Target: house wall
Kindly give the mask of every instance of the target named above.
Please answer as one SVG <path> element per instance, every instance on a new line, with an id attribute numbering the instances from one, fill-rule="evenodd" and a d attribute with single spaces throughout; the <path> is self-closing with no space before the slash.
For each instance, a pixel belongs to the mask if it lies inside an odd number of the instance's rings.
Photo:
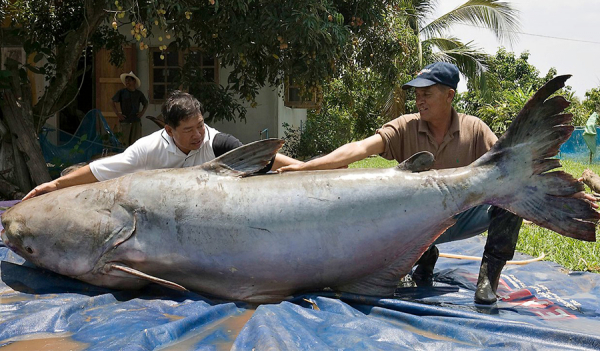
<path id="1" fill-rule="evenodd" d="M 283 126 L 284 122 L 290 125 L 290 127 L 297 128 L 303 127 L 307 119 L 307 110 L 300 108 L 290 108 L 285 106 L 283 98 L 278 98 L 278 111 L 279 120 L 277 130 L 278 131 L 277 138 L 283 138 L 285 134 L 285 129 Z"/>
<path id="2" fill-rule="evenodd" d="M 306 121 L 306 109 L 292 109 L 284 106 L 284 102 L 283 97 L 278 95 L 278 89 L 271 87 L 264 87 L 259 92 L 256 99 L 257 105 L 254 109 L 248 103 L 244 102 L 247 112 L 245 121 L 223 121 L 211 123 L 211 126 L 222 132 L 233 135 L 243 143 L 246 143 L 267 138 L 281 138 L 285 135 L 282 125 L 286 121 L 289 125 L 299 126 L 301 120 Z M 220 82 L 223 86 L 227 84 L 227 76 L 231 70 L 220 68 Z"/>
<path id="3" fill-rule="evenodd" d="M 265 87 L 259 91 L 256 101 L 257 105 L 254 109 L 244 100 L 244 105 L 247 109 L 246 120 L 225 121 L 213 122 L 208 125 L 222 132 L 230 134 L 239 139 L 242 143 L 246 143 L 266 138 L 268 133 L 268 138 L 281 138 L 285 134 L 282 125 L 285 122 L 295 127 L 299 127 L 301 122 L 306 120 L 306 109 L 292 109 L 284 106 L 283 96 L 279 96 L 277 88 Z M 137 58 L 137 70 L 136 74 L 140 79 L 142 84 L 139 89 L 149 98 L 149 70 L 150 50 L 138 51 Z M 148 135 L 159 129 L 157 125 L 146 118 L 142 118 L 142 135 Z M 157 116 L 161 114 L 161 104 L 150 104 L 144 116 Z M 227 80 L 230 70 L 220 66 L 219 73 L 220 85 L 227 85 Z M 261 131 L 266 131 L 261 136 Z"/>

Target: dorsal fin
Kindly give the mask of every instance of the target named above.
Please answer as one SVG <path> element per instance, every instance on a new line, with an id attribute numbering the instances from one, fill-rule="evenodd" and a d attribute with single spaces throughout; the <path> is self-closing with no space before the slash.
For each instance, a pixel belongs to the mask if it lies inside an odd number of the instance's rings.
<path id="1" fill-rule="evenodd" d="M 427 171 L 431 169 L 435 160 L 433 154 L 427 151 L 423 151 L 414 154 L 396 167 L 400 170 L 405 170 L 413 172 L 418 172 Z"/>
<path id="2" fill-rule="evenodd" d="M 217 158 L 202 165 L 201 168 L 208 172 L 212 172 L 221 175 L 237 176 L 242 177 L 252 174 L 262 169 L 274 158 L 284 141 L 279 139 L 267 139 L 250 143 L 230 151 Z"/>

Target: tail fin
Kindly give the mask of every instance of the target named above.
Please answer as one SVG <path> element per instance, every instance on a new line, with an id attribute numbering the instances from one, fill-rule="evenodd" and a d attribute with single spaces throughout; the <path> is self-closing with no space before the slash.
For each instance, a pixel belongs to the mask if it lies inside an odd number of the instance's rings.
<path id="1" fill-rule="evenodd" d="M 561 113 L 570 103 L 562 96 L 548 97 L 563 86 L 570 75 L 556 77 L 547 83 L 528 101 L 505 133 L 487 154 L 474 163 L 474 167 L 495 164 L 509 178 L 513 179 L 517 174 L 521 183 L 525 183 L 521 193 L 505 202 L 503 198 L 490 199 L 490 203 L 507 209 L 541 226 L 552 230 L 562 235 L 586 241 L 596 241 L 595 228 L 600 217 L 600 213 L 594 210 L 588 201 L 573 196 L 585 187 L 570 175 L 562 171 L 548 172 L 561 166 L 558 159 L 550 158 L 557 155 L 560 145 L 569 138 L 574 128 L 570 123 L 573 115 Z"/>

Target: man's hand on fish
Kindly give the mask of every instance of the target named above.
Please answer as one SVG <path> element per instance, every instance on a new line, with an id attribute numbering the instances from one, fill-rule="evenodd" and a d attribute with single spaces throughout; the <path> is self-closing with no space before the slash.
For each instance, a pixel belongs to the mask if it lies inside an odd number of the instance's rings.
<path id="1" fill-rule="evenodd" d="M 577 198 L 581 198 L 586 200 L 589 201 L 593 208 L 598 209 L 599 207 L 600 206 L 596 203 L 600 200 L 599 198 L 591 194 L 586 193 L 582 191 L 583 192 L 575 193 L 573 197 Z M 583 182 L 583 177 L 578 178 L 578 182 Z"/>
<path id="2" fill-rule="evenodd" d="M 590 194 L 583 192 L 581 192 L 576 194 L 575 195 L 574 197 L 578 198 L 582 198 L 589 201 L 594 208 L 599 208 L 599 206 L 596 202 L 600 199 Z"/>
<path id="3" fill-rule="evenodd" d="M 27 192 L 26 196 L 21 200 L 24 201 L 33 197 L 53 191 L 58 190 L 58 188 L 55 182 L 51 180 L 51 182 L 44 183 L 40 185 L 39 185 L 33 189 L 28 193 Z"/>
<path id="4" fill-rule="evenodd" d="M 288 166 L 281 167 L 275 170 L 278 173 L 290 172 L 295 171 L 305 171 L 312 170 L 312 168 L 306 168 L 305 163 L 297 163 L 299 164 L 286 165 Z M 345 169 L 349 168 L 348 165 L 344 165 L 337 168 L 335 169 Z"/>
<path id="5" fill-rule="evenodd" d="M 297 163 L 299 164 L 286 165 L 288 166 L 281 167 L 277 169 L 276 170 L 277 173 L 281 173 L 291 171 L 300 171 L 304 170 L 304 164 L 306 163 Z"/>
<path id="6" fill-rule="evenodd" d="M 86 165 L 52 181 L 39 185 L 29 192 L 22 200 L 23 201 L 31 198 L 37 196 L 57 190 L 68 187 L 77 185 L 93 183 L 98 181 L 91 171 L 89 165 Z"/>
<path id="7" fill-rule="evenodd" d="M 278 168 L 275 170 L 279 173 L 291 171 L 325 170 L 330 169 L 345 169 L 350 164 L 357 161 L 362 160 L 371 155 L 378 155 L 383 153 L 385 149 L 385 144 L 381 135 L 377 134 L 362 140 L 343 145 L 327 155 L 313 159 L 303 163 L 300 163 Z"/>

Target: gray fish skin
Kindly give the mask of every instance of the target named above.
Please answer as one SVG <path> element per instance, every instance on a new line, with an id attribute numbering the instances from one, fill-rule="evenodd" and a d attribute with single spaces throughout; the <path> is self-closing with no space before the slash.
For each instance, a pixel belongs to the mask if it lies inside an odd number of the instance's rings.
<path id="1" fill-rule="evenodd" d="M 526 106 L 510 131 L 487 154 L 470 166 L 455 169 L 412 172 L 427 168 L 432 162 L 431 154 L 419 153 L 398 167 L 387 169 L 358 169 L 302 172 L 242 177 L 264 166 L 281 145 L 279 141 L 257 142 L 233 151 L 205 165 L 191 168 L 145 171 L 104 182 L 68 188 L 30 199 L 13 207 L 2 216 L 2 239 L 11 249 L 38 266 L 97 285 L 123 289 L 139 288 L 151 281 L 177 288 L 182 288 L 225 299 L 261 303 L 281 301 L 299 292 L 329 287 L 336 291 L 382 296 L 392 296 L 400 277 L 409 272 L 419 257 L 438 236 L 454 223 L 452 216 L 479 204 L 499 205 L 561 234 L 584 240 L 595 241 L 595 225 L 600 217 L 585 200 L 573 198 L 573 194 L 582 190 L 582 185 L 563 172 L 546 172 L 559 164 L 557 160 L 547 160 L 570 135 L 572 127 L 564 126 L 571 116 L 559 114 L 568 104 L 564 99 L 546 99 L 569 77 L 558 77 L 539 91 Z"/>
<path id="2" fill-rule="evenodd" d="M 38 253 L 38 257 L 27 257 L 36 265 L 95 284 L 114 287 L 132 287 L 146 282 L 126 277 L 121 281 L 111 275 L 103 276 L 107 262 L 118 262 L 145 273 L 181 284 L 188 289 L 233 299 L 249 300 L 253 297 L 261 300 L 281 299 L 299 290 L 343 284 L 385 269 L 393 262 L 405 261 L 397 274 L 406 274 L 425 248 L 450 224 L 446 220 L 470 205 L 455 202 L 464 188 L 475 189 L 477 175 L 468 177 L 473 171 L 460 172 L 456 170 L 415 173 L 393 169 L 381 170 L 344 170 L 296 173 L 239 178 L 228 176 L 214 176 L 201 169 L 186 168 L 138 173 L 107 182 L 65 189 L 23 202 L 16 210 L 45 218 L 37 229 L 29 219 L 27 223 L 37 239 L 23 244 Z M 440 186 L 441 181 L 456 183 L 456 187 Z M 89 270 L 98 273 L 85 275 Z M 6 227 L 12 231 L 12 223 Z"/>

